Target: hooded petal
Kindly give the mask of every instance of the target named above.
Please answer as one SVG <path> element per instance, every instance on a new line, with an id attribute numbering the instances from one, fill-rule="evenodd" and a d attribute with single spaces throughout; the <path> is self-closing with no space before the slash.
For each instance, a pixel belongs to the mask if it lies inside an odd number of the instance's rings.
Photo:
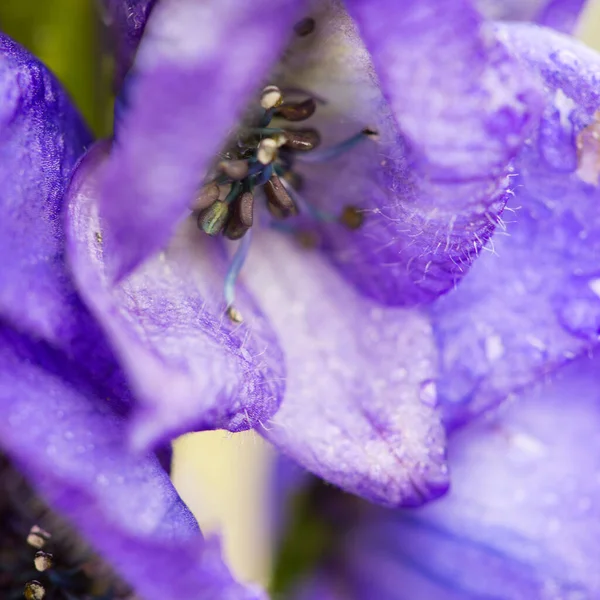
<path id="1" fill-rule="evenodd" d="M 532 21 L 557 30 L 568 33 L 573 31 L 586 4 L 586 0 L 475 0 L 474 3 L 480 12 L 487 18 L 493 20 L 526 21 Z"/>
<path id="2" fill-rule="evenodd" d="M 101 0 L 101 5 L 104 11 L 104 20 L 111 30 L 116 50 L 115 83 L 115 88 L 119 90 L 132 64 L 148 18 L 156 0 Z"/>
<path id="3" fill-rule="evenodd" d="M 80 164 L 68 193 L 69 256 L 81 293 L 107 332 L 140 400 L 135 433 L 135 445 L 144 447 L 193 429 L 224 428 L 236 431 L 255 426 L 275 413 L 283 394 L 284 362 L 273 332 L 249 295 L 239 290 L 236 305 L 244 316 L 244 325 L 234 325 L 226 315 L 222 289 L 228 261 L 222 246 L 201 233 L 191 218 L 183 225 L 167 249 L 146 263 L 126 279 L 113 287 L 108 280 L 106 266 L 110 259 L 110 251 L 104 243 L 105 228 L 99 222 L 97 213 L 98 183 L 106 155 L 106 146 L 97 144 Z"/>
<path id="4" fill-rule="evenodd" d="M 513 49 L 532 70 L 542 74 L 547 87 L 547 106 L 539 131 L 515 163 L 514 196 L 506 217 L 506 231 L 498 234 L 458 288 L 433 306 L 434 324 L 441 351 L 440 395 L 449 419 L 460 420 L 506 398 L 509 394 L 596 345 L 600 328 L 600 272 L 597 258 L 600 251 L 600 227 L 598 174 L 600 149 L 592 134 L 597 123 L 594 113 L 600 106 L 600 56 L 578 43 L 551 31 L 528 25 L 511 25 L 501 30 Z"/>
<path id="5" fill-rule="evenodd" d="M 432 382 L 436 366 L 436 354 L 427 320 L 418 310 L 385 309 L 360 296 L 345 284 L 318 254 L 297 249 L 280 235 L 264 231 L 257 236 L 246 272 L 246 282 L 266 311 L 279 336 L 287 362 L 286 398 L 275 417 L 259 429 L 260 433 L 306 468 L 342 488 L 372 500 L 390 505 L 419 504 L 444 492 L 448 483 L 444 457 L 444 437 L 435 408 L 435 387 Z"/>
<path id="6" fill-rule="evenodd" d="M 111 278 L 121 278 L 167 243 L 214 159 L 253 93 L 257 92 L 269 70 L 280 54 L 296 19 L 302 0 L 211 0 L 199 3 L 195 0 L 163 0 L 154 10 L 141 45 L 132 81 L 128 87 L 128 111 L 119 126 L 100 201 L 100 212 L 106 223 L 105 241 L 114 248 L 107 266 Z"/>
<path id="7" fill-rule="evenodd" d="M 450 20 L 447 31 L 439 21 L 427 22 L 431 35 L 445 33 L 455 47 L 449 61 L 455 61 L 454 81 L 440 61 L 438 49 L 427 54 L 425 23 L 421 37 L 415 32 L 387 32 L 402 63 L 391 63 L 378 75 L 354 24 L 339 2 L 319 2 L 311 11 L 316 23 L 314 33 L 294 41 L 282 64 L 281 86 L 305 89 L 327 102 L 320 104 L 311 122 L 322 132 L 323 146 L 332 146 L 367 127 L 378 132 L 378 140 L 366 139 L 330 161 L 298 163 L 304 181 L 301 193 L 307 201 L 333 216 L 341 214 L 348 205 L 356 206 L 365 219 L 359 230 L 350 230 L 339 224 L 323 224 L 319 229 L 324 250 L 347 279 L 368 296 L 389 305 L 412 305 L 431 301 L 456 285 L 493 231 L 506 199 L 508 162 L 537 114 L 531 84 L 519 79 L 519 71 L 491 35 L 487 54 L 470 56 L 455 40 Z M 406 103 L 412 129 L 422 122 L 424 128 L 410 144 L 398 130 L 398 123 L 392 113 L 396 106 L 385 101 L 385 83 L 393 74 L 410 80 L 395 91 L 404 95 L 395 99 Z M 470 166 L 471 174 L 445 173 L 443 177 L 422 169 L 419 142 L 428 143 L 439 155 L 455 157 L 455 164 L 447 165 L 449 170 Z M 468 21 L 463 38 L 481 46 L 479 20 Z M 491 90 L 471 93 L 491 83 L 500 87 L 505 84 L 515 97 L 494 98 Z M 452 148 L 470 131 L 480 145 L 466 148 Z M 445 110 L 433 115 L 432 97 L 443 98 Z M 502 113 L 502 101 L 513 98 L 515 111 Z M 414 82 L 414 72 L 425 72 L 427 83 Z M 450 11 L 450 15 L 460 26 L 460 17 Z M 422 64 L 411 64 L 423 54 Z M 423 113 L 413 114 L 415 107 L 422 107 Z M 488 107 L 495 102 L 497 113 Z"/>
<path id="8" fill-rule="evenodd" d="M 224 566 L 213 543 L 205 543 L 193 517 L 178 496 L 166 474 L 154 457 L 132 457 L 127 451 L 123 420 L 111 410 L 111 400 L 80 378 L 77 366 L 69 363 L 42 345 L 4 329 L 0 333 L 0 443 L 37 489 L 43 494 L 53 507 L 71 520 L 89 541 L 145 599 L 230 597 L 244 599 L 258 598 L 259 594 L 237 584 Z"/>
<path id="9" fill-rule="evenodd" d="M 596 598 L 600 593 L 600 573 L 596 565 L 600 552 L 600 472 L 600 387 L 598 378 L 599 360 L 584 357 L 557 374 L 556 379 L 520 397 L 506 409 L 459 432 L 449 443 L 449 460 L 452 471 L 452 490 L 444 499 L 416 511 L 378 512 L 356 529 L 345 541 L 350 558 L 344 566 L 356 599 L 398 600 L 405 598 L 452 600 L 467 598 L 493 598 L 499 600 L 521 600 L 525 598 Z"/>

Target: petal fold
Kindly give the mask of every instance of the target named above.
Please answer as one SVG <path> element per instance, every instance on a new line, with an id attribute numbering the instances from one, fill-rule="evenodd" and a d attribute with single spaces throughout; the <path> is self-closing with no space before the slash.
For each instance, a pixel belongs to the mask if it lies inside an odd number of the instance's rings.
<path id="1" fill-rule="evenodd" d="M 78 367 L 69 363 L 45 346 L 3 328 L 0 334 L 0 443 L 16 464 L 53 507 L 72 521 L 87 539 L 145 599 L 229 597 L 242 600 L 259 598 L 260 594 L 235 582 L 223 563 L 214 544 L 205 542 L 192 515 L 179 498 L 168 477 L 155 457 L 134 457 L 127 451 L 124 422 L 111 408 L 111 400 L 81 379 Z"/>
<path id="2" fill-rule="evenodd" d="M 296 248 L 280 234 L 262 231 L 253 246 L 247 270 L 246 283 L 257 297 L 277 331 L 287 362 L 286 394 L 282 406 L 273 419 L 259 428 L 259 432 L 289 456 L 317 475 L 347 490 L 374 501 L 390 505 L 419 504 L 443 493 L 448 483 L 444 455 L 444 435 L 435 407 L 435 385 L 436 353 L 427 319 L 418 310 L 384 309 L 353 291 L 318 254 Z"/>
<path id="3" fill-rule="evenodd" d="M 597 375 L 600 364 L 597 358 L 583 357 L 557 374 L 555 379 L 520 397 L 507 408 L 460 431 L 449 443 L 449 460 L 452 471 L 452 490 L 444 499 L 416 511 L 372 514 L 346 541 L 346 548 L 357 549 L 346 565 L 346 572 L 352 574 L 355 597 L 391 600 L 408 597 L 430 600 L 457 600 L 461 598 L 495 598 L 505 600 L 520 600 L 524 598 L 596 598 L 600 592 L 600 576 L 597 566 L 600 544 L 599 504 L 600 488 L 597 466 L 600 456 L 600 388 Z"/>
<path id="4" fill-rule="evenodd" d="M 199 429 L 225 428 L 235 431 L 251 428 L 270 418 L 279 406 L 284 390 L 284 362 L 274 332 L 250 296 L 241 287 L 236 304 L 244 317 L 244 324 L 233 324 L 226 315 L 222 289 L 227 269 L 228 258 L 222 246 L 199 231 L 192 219 L 185 223 L 167 248 L 118 284 L 112 286 L 105 271 L 110 258 L 110 250 L 106 247 L 104 222 L 99 222 L 97 204 L 99 184 L 107 153 L 106 145 L 99 144 L 92 149 L 79 166 L 68 193 L 68 252 L 75 277 L 84 298 L 102 325 L 123 365 L 139 400 L 134 433 L 134 446 L 144 447 L 168 440 L 175 435 Z"/>
<path id="5" fill-rule="evenodd" d="M 253 94 L 257 93 L 269 71 L 283 50 L 303 4 L 302 0 L 210 0 L 200 3 L 195 0 L 163 0 L 154 9 L 141 44 L 126 99 L 128 109 L 119 127 L 100 201 L 100 212 L 106 223 L 106 242 L 116 248 L 108 267 L 111 278 L 120 279 L 166 244 L 185 214 L 207 171 Z"/>
<path id="6" fill-rule="evenodd" d="M 440 400 L 449 422 L 458 424 L 574 358 L 591 350 L 597 343 L 600 326 L 600 272 L 597 259 L 600 248 L 600 230 L 598 170 L 598 142 L 589 144 L 598 125 L 595 113 L 600 106 L 600 55 L 566 36 L 531 25 L 506 25 L 500 30 L 511 48 L 532 71 L 542 76 L 546 86 L 547 106 L 538 132 L 515 162 L 514 196 L 505 215 L 505 231 L 498 231 L 483 254 L 459 286 L 431 308 L 441 353 Z"/>

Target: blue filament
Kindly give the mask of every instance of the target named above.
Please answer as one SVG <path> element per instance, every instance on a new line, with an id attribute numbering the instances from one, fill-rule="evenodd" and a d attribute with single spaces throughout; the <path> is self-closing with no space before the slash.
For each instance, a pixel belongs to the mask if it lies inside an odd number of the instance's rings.
<path id="1" fill-rule="evenodd" d="M 341 156 L 365 140 L 369 138 L 369 135 L 362 131 L 334 146 L 327 148 L 317 149 L 304 153 L 298 153 L 294 155 L 294 160 L 304 163 L 319 163 L 328 161 L 337 158 Z"/>
<path id="2" fill-rule="evenodd" d="M 252 238 L 252 229 L 249 229 L 242 238 L 233 256 L 224 280 L 224 295 L 228 308 L 233 305 L 235 298 L 235 285 L 241 270 L 247 258 Z"/>

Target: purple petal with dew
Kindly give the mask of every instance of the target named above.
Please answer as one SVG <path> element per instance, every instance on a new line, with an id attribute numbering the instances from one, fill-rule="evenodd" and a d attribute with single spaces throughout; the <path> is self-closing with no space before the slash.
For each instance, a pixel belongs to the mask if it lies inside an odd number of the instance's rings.
<path id="1" fill-rule="evenodd" d="M 236 583 L 223 563 L 213 543 L 205 543 L 192 515 L 179 498 L 168 477 L 155 457 L 134 457 L 128 453 L 123 419 L 111 410 L 111 401 L 80 378 L 78 366 L 68 363 L 49 348 L 3 329 L 0 335 L 0 437 L 2 446 L 32 483 L 55 509 L 72 521 L 86 538 L 145 599 L 227 597 L 243 599 L 259 598 L 260 594 Z"/>
<path id="2" fill-rule="evenodd" d="M 239 288 L 236 305 L 245 319 L 242 325 L 232 323 L 226 315 L 223 287 L 228 260 L 222 245 L 201 233 L 192 218 L 184 223 L 168 247 L 118 284 L 112 286 L 105 271 L 110 251 L 104 244 L 105 229 L 99 221 L 97 212 L 98 184 L 106 156 L 106 146 L 99 144 L 93 148 L 80 165 L 68 193 L 68 251 L 74 274 L 82 294 L 109 336 L 139 399 L 134 435 L 136 446 L 145 447 L 194 429 L 223 428 L 235 431 L 251 428 L 268 419 L 278 408 L 284 390 L 284 362 L 274 333 L 250 296 Z"/>
<path id="3" fill-rule="evenodd" d="M 0 199 L 3 215 L 0 223 L 0 254 L 4 257 L 0 277 L 0 312 L 3 322 L 36 338 L 44 339 L 73 360 L 77 360 L 88 375 L 126 403 L 130 400 L 124 378 L 96 323 L 79 298 L 64 259 L 64 232 L 62 216 L 62 201 L 69 179 L 77 161 L 91 141 L 91 135 L 63 89 L 47 69 L 24 49 L 0 33 Z"/>
<path id="4" fill-rule="evenodd" d="M 148 23 L 128 89 L 127 110 L 117 129 L 117 140 L 113 148 L 100 201 L 100 212 L 106 224 L 105 232 L 106 244 L 114 248 L 107 267 L 112 280 L 121 278 L 166 244 L 185 214 L 210 165 L 254 93 L 258 92 L 264 78 L 283 49 L 303 0 L 211 0 L 199 3 L 195 0 L 164 0 L 156 6 Z"/>
<path id="5" fill-rule="evenodd" d="M 56 80 L 45 67 L 25 50 L 5 35 L 0 34 L 0 202 L 3 214 L 0 224 L 0 253 L 4 258 L 0 276 L 0 310 L 4 319 L 17 327 L 58 343 L 65 338 L 66 330 L 73 329 L 77 310 L 65 311 L 65 305 L 75 294 L 63 261 L 63 231 L 60 215 L 62 199 L 71 171 L 91 140 L 91 136 L 81 118 Z"/>
<path id="6" fill-rule="evenodd" d="M 378 141 L 366 138 L 329 161 L 304 163 L 297 161 L 297 169 L 305 181 L 299 194 L 334 220 L 349 205 L 355 206 L 365 219 L 361 228 L 352 231 L 337 223 L 323 223 L 318 226 L 324 250 L 348 280 L 364 293 L 382 303 L 392 305 L 412 305 L 431 301 L 455 286 L 465 273 L 494 229 L 505 202 L 508 182 L 504 172 L 513 149 L 498 143 L 484 155 L 497 157 L 497 174 L 489 172 L 490 160 L 482 166 L 480 175 L 470 178 L 437 180 L 419 171 L 418 154 L 402 136 L 383 96 L 369 55 L 348 15 L 337 2 L 323 2 L 311 12 L 316 24 L 314 33 L 293 43 L 286 57 L 281 82 L 282 87 L 304 88 L 327 101 L 319 105 L 310 125 L 322 131 L 323 147 L 332 147 L 367 127 L 379 132 Z M 450 111 L 436 117 L 444 127 L 452 120 L 453 140 L 463 135 L 462 129 L 473 129 L 472 119 L 486 124 L 492 117 L 487 114 L 490 97 L 482 98 L 477 115 L 463 115 L 468 122 L 464 124 Z M 513 143 L 521 142 L 527 124 L 534 117 L 527 112 L 528 90 L 523 90 L 522 121 L 507 119 L 502 134 Z M 444 94 L 459 107 L 465 101 L 460 94 L 469 91 L 438 88 L 432 73 L 431 90 L 420 89 L 424 99 L 413 96 L 411 102 L 421 106 L 433 93 Z M 482 56 L 475 63 L 481 72 L 487 64 Z M 488 66 L 489 74 L 497 72 Z"/>
<path id="7" fill-rule="evenodd" d="M 416 511 L 374 512 L 347 537 L 344 547 L 348 549 L 345 568 L 355 592 L 352 598 L 457 600 L 464 598 L 493 598 L 497 600 L 520 600 L 524 598 L 596 598 L 600 593 L 600 573 L 596 565 L 600 549 L 600 470 L 600 387 L 597 375 L 600 364 L 597 358 L 583 357 L 556 374 L 554 381 L 542 383 L 502 410 L 476 422 L 458 433 L 449 441 L 449 461 L 452 472 L 452 490 L 441 500 Z"/>
<path id="8" fill-rule="evenodd" d="M 600 56 L 577 42 L 559 34 L 530 25 L 507 25 L 500 30 L 521 60 L 544 77 L 547 91 L 547 106 L 539 130 L 515 163 L 514 196 L 506 213 L 505 231 L 499 231 L 458 288 L 432 306 L 433 322 L 441 353 L 441 369 L 439 387 L 441 406 L 450 422 L 460 423 L 477 413 L 503 400 L 512 393 L 595 346 L 600 332 L 600 270 L 597 263 L 600 250 L 600 228 L 598 175 L 600 171 L 600 147 L 591 134 L 599 126 L 594 113 L 600 106 Z"/>
<path id="9" fill-rule="evenodd" d="M 132 64 L 148 18 L 157 0 L 99 0 L 103 11 L 103 20 L 109 28 L 116 53 L 115 78 L 115 89 L 119 90 Z"/>
<path id="10" fill-rule="evenodd" d="M 435 407 L 435 388 L 436 352 L 428 322 L 418 310 L 384 309 L 354 292 L 318 254 L 296 248 L 280 234 L 263 231 L 255 239 L 246 271 L 245 283 L 252 290 L 271 320 L 282 344 L 288 367 L 285 400 L 275 417 L 261 426 L 259 432 L 304 467 L 342 488 L 374 501 L 390 505 L 419 504 L 443 493 L 448 483 L 444 455 L 444 435 Z"/>
<path id="11" fill-rule="evenodd" d="M 474 3 L 478 10 L 487 18 L 492 20 L 525 21 L 532 21 L 557 30 L 568 33 L 574 30 L 586 4 L 586 0 L 475 0 Z"/>

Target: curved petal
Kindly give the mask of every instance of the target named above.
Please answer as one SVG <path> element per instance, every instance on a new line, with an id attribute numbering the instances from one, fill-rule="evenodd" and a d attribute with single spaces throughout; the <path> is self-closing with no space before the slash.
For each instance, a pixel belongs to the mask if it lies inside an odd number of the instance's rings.
<path id="1" fill-rule="evenodd" d="M 538 379 L 542 375 L 596 345 L 600 326 L 600 272 L 597 259 L 600 248 L 600 226 L 598 174 L 598 144 L 578 148 L 596 128 L 594 113 L 600 106 L 600 56 L 582 45 L 563 36 L 534 26 L 512 25 L 501 29 L 512 49 L 536 72 L 541 73 L 546 84 L 548 104 L 538 133 L 515 163 L 514 195 L 504 234 L 494 236 L 488 252 L 482 255 L 458 288 L 433 306 L 432 313 L 441 351 L 440 397 L 448 418 L 460 422 L 469 416 L 503 400 L 512 392 Z"/>
<path id="2" fill-rule="evenodd" d="M 98 183 L 106 155 L 106 146 L 96 145 L 80 164 L 68 193 L 68 250 L 72 268 L 82 294 L 109 336 L 140 400 L 134 433 L 136 446 L 144 447 L 194 429 L 225 428 L 236 431 L 250 428 L 269 418 L 277 409 L 283 394 L 284 362 L 272 330 L 249 296 L 240 290 L 237 305 L 244 316 L 245 324 L 235 325 L 226 316 L 222 292 L 228 260 L 218 243 L 201 234 L 191 219 L 183 226 L 167 248 L 117 285 L 110 284 L 105 270 L 110 251 L 104 243 L 105 228 L 99 222 L 97 212 Z"/>
<path id="3" fill-rule="evenodd" d="M 76 162 L 91 141 L 91 136 L 81 118 L 56 80 L 42 64 L 7 36 L 0 34 L 0 203 L 3 217 L 0 221 L 0 255 L 4 258 L 0 273 L 0 308 L 3 318 L 22 330 L 26 330 L 57 344 L 72 334 L 83 307 L 79 307 L 63 259 L 63 233 L 60 217 L 62 198 L 71 172 Z"/>
<path id="4" fill-rule="evenodd" d="M 346 490 L 384 504 L 419 504 L 444 492 L 448 486 L 444 456 L 444 437 L 435 408 L 435 387 L 432 382 L 436 366 L 436 355 L 428 322 L 417 310 L 385 309 L 360 296 L 345 284 L 319 255 L 295 248 L 280 235 L 264 231 L 258 236 L 248 264 L 246 282 L 268 314 L 281 341 L 288 365 L 285 400 L 275 417 L 259 429 L 260 433 L 309 470 Z"/>
<path id="5" fill-rule="evenodd" d="M 344 276 L 366 295 L 388 305 L 413 305 L 432 301 L 456 285 L 493 231 L 504 205 L 508 180 L 504 173 L 510 152 L 499 143 L 496 175 L 487 171 L 487 164 L 478 176 L 471 179 L 434 179 L 432 173 L 420 173 L 417 152 L 401 135 L 380 88 L 371 60 L 354 24 L 339 2 L 323 1 L 312 7 L 315 29 L 311 35 L 295 40 L 286 56 L 281 75 L 281 86 L 306 89 L 327 102 L 319 104 L 311 123 L 322 132 L 323 146 L 332 146 L 367 127 L 379 131 L 378 141 L 365 140 L 332 160 L 311 164 L 297 163 L 304 182 L 301 193 L 307 201 L 332 215 L 340 215 L 347 205 L 356 206 L 365 218 L 359 230 L 349 230 L 342 225 L 325 223 L 318 227 L 324 250 Z M 432 75 L 431 89 L 418 88 L 412 80 L 404 91 L 416 89 L 409 101 L 417 107 L 434 94 L 449 94 Z M 507 122 L 506 136 L 510 130 L 512 142 L 523 139 L 520 128 L 533 115 L 523 115 L 523 122 Z M 472 125 L 462 123 L 452 115 L 443 114 L 438 120 L 452 120 L 453 138 Z M 468 93 L 461 89 L 454 93 L 456 107 L 465 102 L 459 92 Z M 485 122 L 489 115 L 480 107 L 478 118 Z M 411 47 L 402 52 L 402 56 L 419 54 Z M 435 143 L 445 141 L 436 133 Z M 315 222 L 305 225 L 315 229 Z"/>
<path id="6" fill-rule="evenodd" d="M 104 11 L 104 20 L 111 30 L 116 48 L 115 89 L 119 90 L 132 64 L 147 21 L 156 1 L 157 0 L 101 0 L 101 5 Z"/>
<path id="7" fill-rule="evenodd" d="M 346 564 L 346 572 L 352 580 L 356 598 L 446 600 L 469 598 L 493 598 L 497 600 L 521 600 L 525 598 L 596 598 L 600 593 L 600 573 L 596 565 L 600 550 L 600 479 L 597 472 L 600 455 L 600 383 L 598 379 L 599 360 L 585 357 L 558 373 L 554 382 L 543 384 L 491 418 L 482 420 L 459 432 L 449 443 L 449 460 L 452 470 L 452 490 L 445 498 L 417 511 L 379 512 L 345 541 L 351 557 Z"/>
<path id="8" fill-rule="evenodd" d="M 73 169 L 87 145 L 91 144 L 91 135 L 67 95 L 52 74 L 22 47 L 0 33 L 0 205 L 3 217 L 0 221 L 0 255 L 4 258 L 0 273 L 0 312 L 3 322 L 38 339 L 44 339 L 79 364 L 97 383 L 119 398 L 124 411 L 130 402 L 130 395 L 124 377 L 97 324 L 79 298 L 64 259 L 64 231 L 61 212 L 63 196 Z"/>
<path id="9" fill-rule="evenodd" d="M 0 443 L 34 485 L 56 509 L 70 519 L 90 542 L 134 587 L 139 594 L 148 600 L 163 600 L 167 598 L 226 597 L 245 599 L 258 598 L 259 594 L 236 583 L 223 564 L 213 543 L 205 543 L 192 515 L 182 502 L 155 457 L 131 457 L 126 448 L 123 420 L 111 411 L 109 399 L 80 379 L 77 366 L 68 363 L 46 348 L 4 329 L 0 333 Z"/>
<path id="10" fill-rule="evenodd" d="M 508 163 L 520 150 L 536 122 L 540 104 L 539 92 L 532 78 L 505 49 L 491 30 L 483 26 L 482 21 L 467 0 L 445 3 L 434 0 L 409 0 L 400 4 L 392 0 L 345 0 L 349 13 L 356 21 L 371 56 L 384 93 L 390 104 L 394 117 L 417 153 L 417 166 L 432 179 L 442 181 L 490 180 L 504 173 Z M 444 209 L 460 210 L 461 205 L 455 202 Z"/>
<path id="11" fill-rule="evenodd" d="M 493 20 L 526 21 L 532 21 L 557 30 L 568 33 L 573 31 L 586 4 L 586 0 L 475 0 L 474 3 L 480 12 L 487 18 Z"/>
<path id="12" fill-rule="evenodd" d="M 107 266 L 111 278 L 119 279 L 165 245 L 184 216 L 187 208 L 207 170 L 253 93 L 258 91 L 264 78 L 283 49 L 303 0 L 210 0 L 200 3 L 195 0 L 163 0 L 154 9 L 139 50 L 128 99 L 129 109 L 119 127 L 100 201 L 100 212 L 106 223 L 105 242 L 114 248 Z"/>

